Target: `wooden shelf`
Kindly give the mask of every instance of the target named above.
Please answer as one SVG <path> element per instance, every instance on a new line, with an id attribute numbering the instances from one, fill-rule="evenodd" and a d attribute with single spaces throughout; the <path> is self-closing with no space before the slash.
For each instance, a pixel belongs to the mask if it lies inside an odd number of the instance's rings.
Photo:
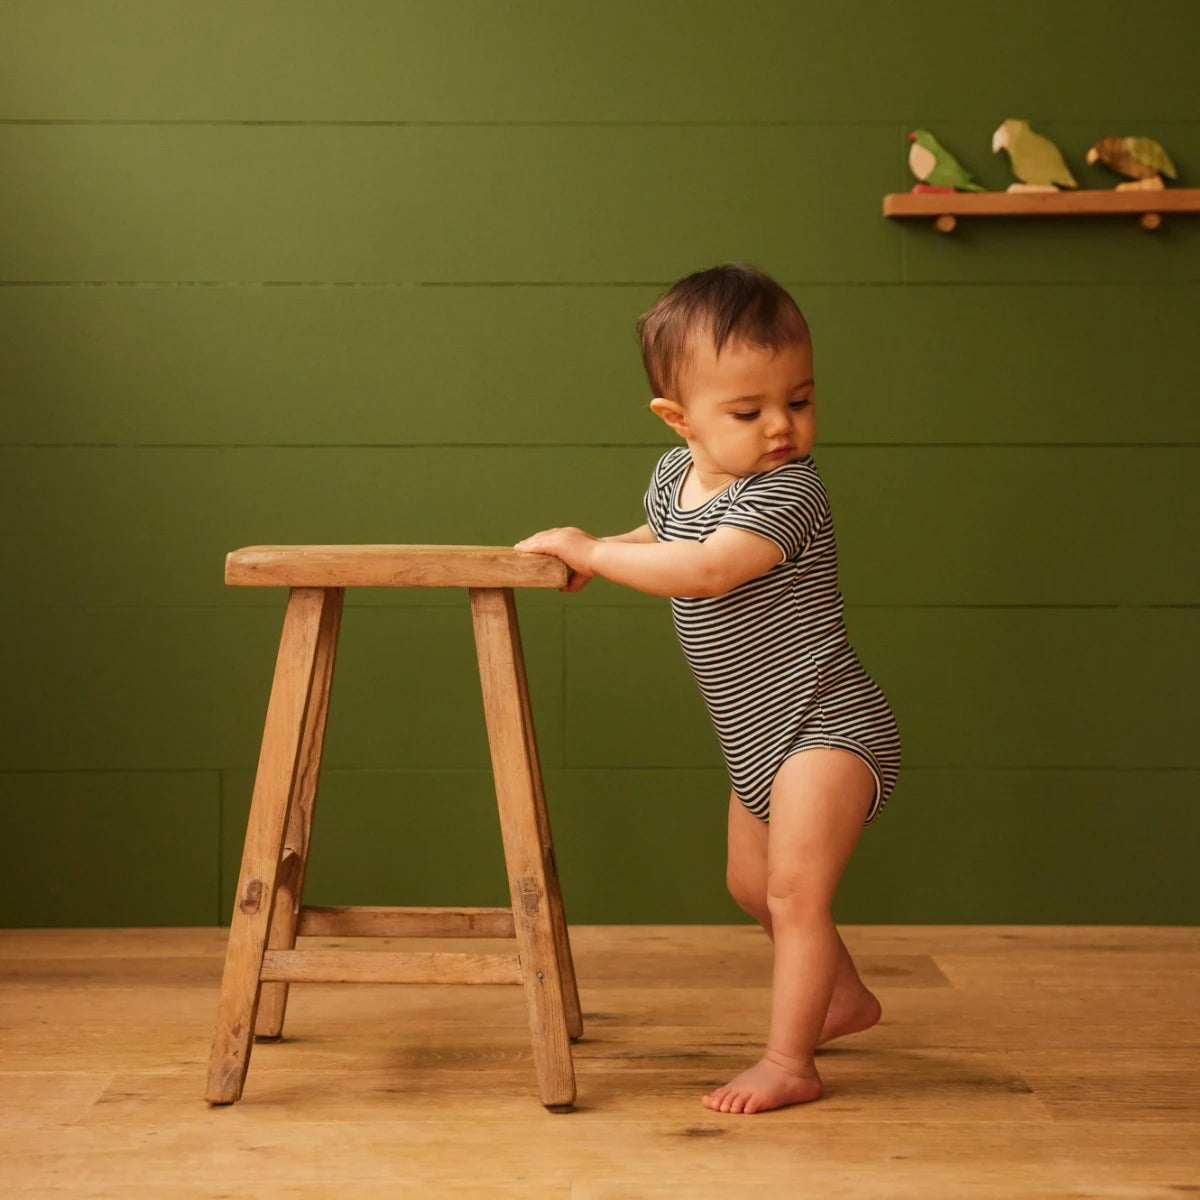
<path id="1" fill-rule="evenodd" d="M 883 196 L 883 216 L 895 218 L 932 218 L 939 231 L 949 233 L 954 229 L 957 217 L 1029 217 L 1138 215 L 1141 227 L 1150 230 L 1158 227 L 1163 213 L 1200 213 L 1200 188 L 1167 188 L 1160 190 L 1068 190 L 1040 193 L 989 192 L 985 193 L 897 193 Z"/>

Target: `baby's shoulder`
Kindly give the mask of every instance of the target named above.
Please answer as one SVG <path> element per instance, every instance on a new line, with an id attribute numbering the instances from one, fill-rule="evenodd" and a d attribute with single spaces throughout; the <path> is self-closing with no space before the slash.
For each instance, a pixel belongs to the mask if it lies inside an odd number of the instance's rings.
<path id="1" fill-rule="evenodd" d="M 686 446 L 676 446 L 668 450 L 660 456 L 652 473 L 652 483 L 661 488 L 668 485 L 687 469 L 691 461 L 690 452 Z"/>
<path id="2" fill-rule="evenodd" d="M 783 464 L 771 470 L 743 477 L 730 490 L 731 503 L 743 499 L 750 501 L 769 500 L 785 503 L 790 500 L 825 500 L 825 488 L 811 456 L 803 458 Z"/>

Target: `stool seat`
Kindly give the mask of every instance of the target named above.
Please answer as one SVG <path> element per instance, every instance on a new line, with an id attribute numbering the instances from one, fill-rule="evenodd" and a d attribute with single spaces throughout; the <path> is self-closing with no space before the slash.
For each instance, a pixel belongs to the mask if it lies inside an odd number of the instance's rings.
<path id="1" fill-rule="evenodd" d="M 289 590 L 246 830 L 209 1066 L 206 1098 L 213 1104 L 231 1104 L 242 1095 L 253 1042 L 280 1040 L 291 983 L 326 982 L 517 984 L 524 989 L 539 1094 L 550 1112 L 570 1111 L 576 1095 L 570 1042 L 582 1034 L 582 1015 L 554 853 L 514 599 L 514 587 L 564 587 L 570 573 L 559 559 L 504 547 L 417 545 L 271 545 L 240 548 L 226 556 L 225 583 L 237 586 L 284 586 Z M 504 908 L 418 908 L 304 905 L 303 895 L 338 638 L 347 587 L 456 587 L 468 591 L 511 905 Z M 478 937 L 516 940 L 516 953 L 360 952 L 342 943 L 320 948 L 297 947 L 297 937 Z"/>
<path id="2" fill-rule="evenodd" d="M 556 557 L 494 546 L 356 544 L 352 545 L 260 545 L 241 548 L 226 555 L 225 584 L 235 586 L 350 587 L 375 587 L 562 588 L 567 582 L 569 569 Z"/>

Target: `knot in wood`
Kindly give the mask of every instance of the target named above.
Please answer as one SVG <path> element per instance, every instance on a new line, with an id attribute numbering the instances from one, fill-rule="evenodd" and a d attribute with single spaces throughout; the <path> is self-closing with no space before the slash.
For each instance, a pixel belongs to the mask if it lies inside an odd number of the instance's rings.
<path id="1" fill-rule="evenodd" d="M 252 879 L 247 882 L 239 903 L 239 908 L 244 914 L 251 915 L 257 913 L 260 909 L 264 885 L 262 879 Z"/>
<path id="2" fill-rule="evenodd" d="M 519 882 L 519 889 L 522 908 L 527 917 L 536 917 L 543 893 L 534 877 L 524 875 Z"/>

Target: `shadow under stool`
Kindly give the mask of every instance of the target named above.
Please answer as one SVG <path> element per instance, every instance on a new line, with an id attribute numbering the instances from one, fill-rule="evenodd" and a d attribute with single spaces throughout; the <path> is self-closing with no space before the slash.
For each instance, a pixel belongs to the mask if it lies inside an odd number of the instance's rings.
<path id="1" fill-rule="evenodd" d="M 253 1042 L 281 1039 L 290 982 L 325 982 L 522 984 L 525 993 L 540 1100 L 552 1112 L 570 1111 L 576 1096 L 570 1041 L 582 1034 L 582 1019 L 545 798 L 513 592 L 516 587 L 561 588 L 569 572 L 559 559 L 496 547 L 398 545 L 250 546 L 227 555 L 224 582 L 237 586 L 284 586 L 290 588 L 264 728 L 229 936 L 205 1097 L 212 1104 L 232 1104 L 243 1092 Z M 311 907 L 302 898 L 344 592 L 347 587 L 462 587 L 469 591 L 484 708 L 512 908 Z M 515 937 L 517 953 L 381 952 L 296 948 L 297 935 L 345 937 Z"/>

